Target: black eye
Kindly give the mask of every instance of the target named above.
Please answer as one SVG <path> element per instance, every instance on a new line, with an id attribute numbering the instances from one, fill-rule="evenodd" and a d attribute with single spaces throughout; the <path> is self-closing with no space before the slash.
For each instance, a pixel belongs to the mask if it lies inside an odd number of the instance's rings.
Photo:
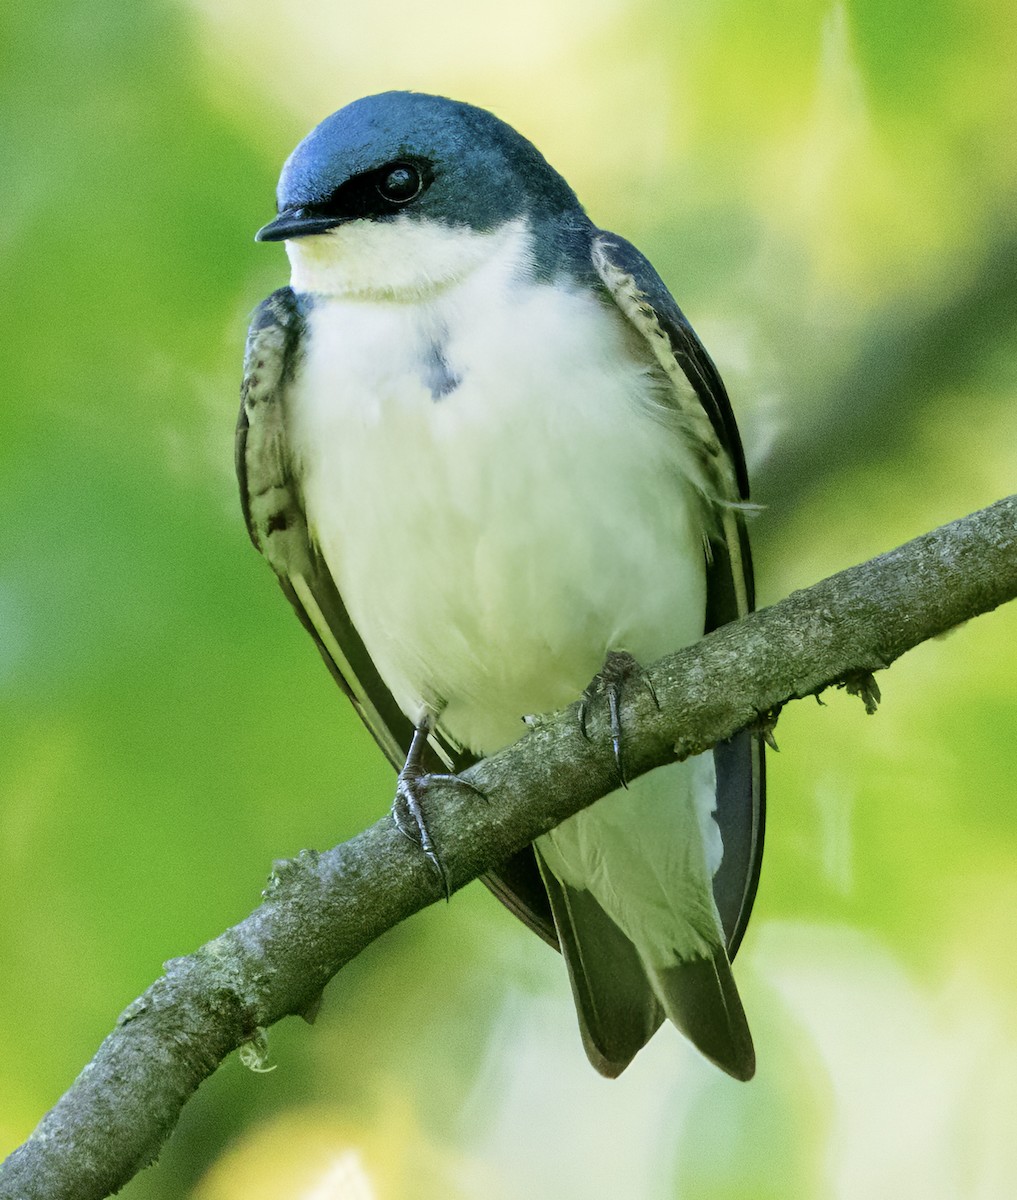
<path id="1" fill-rule="evenodd" d="M 307 206 L 311 216 L 326 218 L 335 224 L 360 219 L 383 220 L 394 216 L 428 189 L 434 178 L 433 166 L 426 158 L 413 161 L 396 160 L 348 178 L 331 193 Z"/>
<path id="2" fill-rule="evenodd" d="M 378 192 L 383 199 L 393 204 L 406 204 L 422 192 L 422 179 L 416 168 L 409 164 L 399 163 L 386 170 L 380 177 L 376 185 Z"/>

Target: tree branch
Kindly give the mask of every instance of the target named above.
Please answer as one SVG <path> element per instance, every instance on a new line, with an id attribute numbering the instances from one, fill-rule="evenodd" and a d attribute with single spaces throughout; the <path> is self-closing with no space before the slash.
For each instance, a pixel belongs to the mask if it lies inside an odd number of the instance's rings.
<path id="1" fill-rule="evenodd" d="M 109 1195 L 155 1158 L 191 1094 L 228 1054 L 284 1015 L 311 1013 L 331 976 L 386 930 L 444 894 L 423 856 L 399 835 L 387 817 L 348 842 L 322 854 L 310 851 L 276 865 L 261 905 L 249 917 L 191 955 L 166 964 L 166 973 L 126 1010 L 77 1080 L 30 1137 L 0 1168 L 0 1200 L 89 1200 Z M 840 683 L 870 699 L 869 677 L 916 645 L 1017 596 L 1017 496 L 1012 496 L 715 632 L 649 669 L 661 708 L 637 688 L 626 704 L 626 766 L 633 776 L 669 761 L 699 753 L 746 726 L 775 715 L 783 704 Z M 538 722 L 519 743 L 472 768 L 468 777 L 497 802 L 484 804 L 453 789 L 438 793 L 429 822 L 453 888 L 460 888 L 559 822 L 618 787 L 608 738 L 583 739 L 573 708 Z"/>

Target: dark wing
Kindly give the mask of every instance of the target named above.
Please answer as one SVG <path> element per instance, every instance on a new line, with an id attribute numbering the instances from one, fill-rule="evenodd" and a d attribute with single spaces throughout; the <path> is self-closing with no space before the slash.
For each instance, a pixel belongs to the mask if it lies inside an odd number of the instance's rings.
<path id="1" fill-rule="evenodd" d="M 662 370 L 672 381 L 674 402 L 694 444 L 702 450 L 702 469 L 718 502 L 718 529 L 710 535 L 707 568 L 707 632 L 747 613 L 754 605 L 754 587 L 750 551 L 742 509 L 737 506 L 749 500 L 748 478 L 742 446 L 727 393 L 714 364 L 654 268 L 634 246 L 613 234 L 600 232 L 592 242 L 594 267 L 611 297 L 648 344 Z M 717 778 L 717 819 L 723 839 L 724 857 L 714 881 L 714 893 L 725 934 L 729 958 L 734 958 L 748 922 L 757 888 L 763 848 L 765 785 L 762 741 L 758 734 L 743 731 L 714 749 Z"/>
<path id="2" fill-rule="evenodd" d="M 270 563 L 302 623 L 314 639 L 332 673 L 387 756 L 401 766 L 401 745 L 411 736 L 412 728 L 383 685 L 353 626 L 328 571 L 309 538 L 301 497 L 291 465 L 287 439 L 286 386 L 297 367 L 303 315 L 291 289 L 281 289 L 267 298 L 255 312 L 248 336 L 236 442 L 236 462 L 243 510 L 252 541 Z"/>
<path id="3" fill-rule="evenodd" d="M 272 566 L 284 591 L 338 683 L 396 770 L 403 766 L 414 728 L 386 688 L 350 619 L 337 588 L 309 533 L 298 483 L 291 463 L 287 433 L 287 386 L 299 368 L 304 314 L 300 299 L 289 287 L 274 292 L 255 310 L 248 334 L 236 442 L 236 466 L 243 512 L 251 540 Z M 484 880 L 498 898 L 551 945 L 557 947 L 551 913 L 531 847 L 524 850 Z M 461 771 L 477 760 L 432 737 L 432 768 Z"/>
<path id="4" fill-rule="evenodd" d="M 717 938 L 708 957 L 676 958 L 666 969 L 647 962 L 591 894 L 546 870 L 542 871 L 567 965 L 587 1054 L 594 1066 L 608 1076 L 618 1075 L 660 1024 L 664 1013 L 711 1060 L 738 1079 L 749 1079 L 756 1068 L 751 1036 L 729 965 L 744 932 L 756 890 L 762 847 L 763 811 L 762 749 L 757 735 L 745 732 L 716 748 L 717 818 L 724 844 L 724 858 L 712 885 L 723 929 L 723 947 Z M 747 612 L 752 604 L 751 566 L 741 507 L 747 496 L 746 472 L 740 442 L 726 392 L 708 356 L 652 266 L 634 247 L 608 233 L 594 234 L 590 259 L 608 302 L 615 304 L 644 344 L 666 386 L 667 425 L 692 454 L 690 470 L 706 504 L 709 546 L 704 546 L 707 576 L 707 630 Z"/>

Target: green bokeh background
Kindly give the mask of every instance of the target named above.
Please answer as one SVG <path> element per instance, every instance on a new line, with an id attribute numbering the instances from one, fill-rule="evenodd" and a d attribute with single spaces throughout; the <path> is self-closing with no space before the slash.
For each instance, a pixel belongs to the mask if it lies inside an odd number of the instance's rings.
<path id="1" fill-rule="evenodd" d="M 764 510 L 752 523 L 764 603 L 1013 491 L 1017 378 L 1017 16 L 1010 0 L 755 4 L 747 0 L 523 0 L 519 4 L 311 2 L 46 0 L 7 7 L 0 30 L 3 220 L 0 596 L 0 1029 L 0 1151 L 18 1144 L 71 1081 L 123 1007 L 157 975 L 163 960 L 194 948 L 255 905 L 272 859 L 344 839 L 386 810 L 393 781 L 246 539 L 232 476 L 232 433 L 246 314 L 287 272 L 280 250 L 250 240 L 268 216 L 280 160 L 316 120 L 356 96 L 394 86 L 439 91 L 493 108 L 534 140 L 573 183 L 597 221 L 630 237 L 653 258 L 728 378 Z M 194 1099 L 160 1162 L 123 1191 L 132 1200 L 292 1197 L 697 1197 L 1010 1197 L 1017 1172 L 1017 746 L 1017 613 L 1011 607 L 917 650 L 880 680 L 886 702 L 876 719 L 841 694 L 787 709 L 776 735 L 765 880 L 738 968 L 761 1066 L 749 1087 L 722 1078 L 665 1030 L 617 1083 L 597 1079 L 583 1059 L 560 962 L 476 886 L 385 936 L 332 984 L 316 1027 L 288 1021 L 271 1032 L 271 1074 L 253 1074 L 233 1058 Z"/>

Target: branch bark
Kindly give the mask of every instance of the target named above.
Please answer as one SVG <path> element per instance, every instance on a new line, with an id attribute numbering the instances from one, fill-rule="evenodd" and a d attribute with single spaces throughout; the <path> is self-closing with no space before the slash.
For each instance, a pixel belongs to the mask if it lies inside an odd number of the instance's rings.
<path id="1" fill-rule="evenodd" d="M 228 1054 L 286 1015 L 311 1014 L 330 978 L 385 930 L 444 895 L 426 861 L 385 818 L 342 846 L 276 864 L 262 903 L 250 916 L 189 956 L 166 963 L 166 973 L 127 1009 L 70 1089 L 0 1169 L 0 1200 L 91 1200 L 109 1195 L 154 1160 L 191 1094 Z M 649 668 L 660 710 L 645 689 L 633 689 L 626 706 L 626 763 L 631 776 L 703 751 L 747 725 L 772 718 L 786 702 L 840 683 L 871 701 L 870 676 L 922 642 L 1017 596 L 1017 495 L 863 563 L 723 629 Z M 581 737 L 574 707 L 539 722 L 517 744 L 470 769 L 469 778 L 496 802 L 484 804 L 453 789 L 438 793 L 429 822 L 454 890 L 497 865 L 517 849 L 617 787 L 609 739 Z"/>

